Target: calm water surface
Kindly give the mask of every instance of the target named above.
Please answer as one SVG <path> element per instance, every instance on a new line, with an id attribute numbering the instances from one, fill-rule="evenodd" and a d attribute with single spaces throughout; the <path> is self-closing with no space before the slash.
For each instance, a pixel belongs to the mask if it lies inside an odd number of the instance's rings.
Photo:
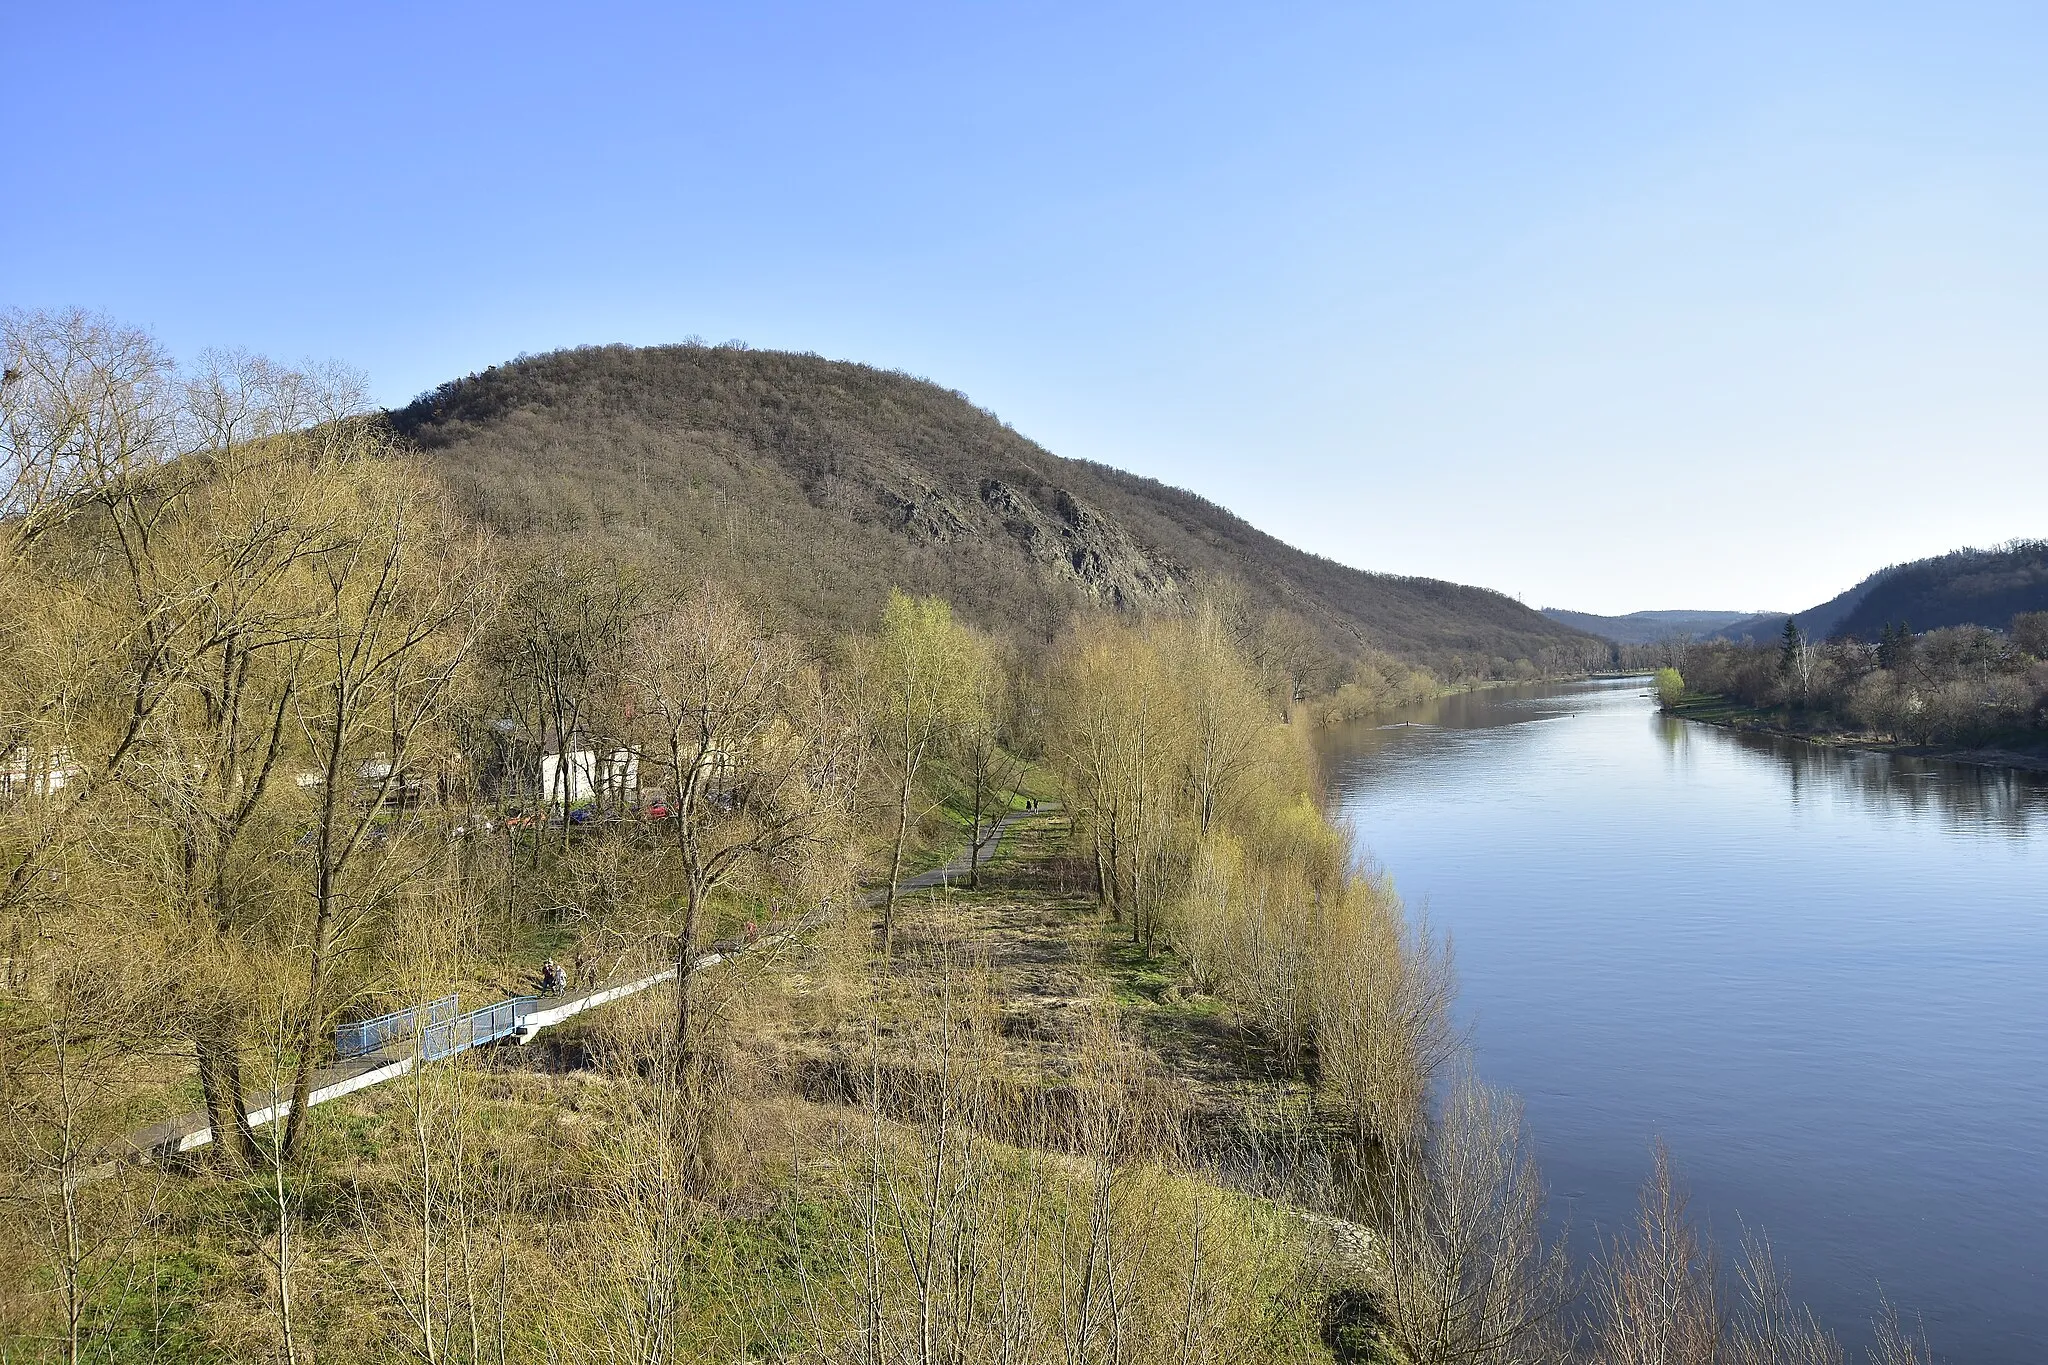
<path id="1" fill-rule="evenodd" d="M 1411 905 L 1453 936 L 1462 989 L 1459 1009 L 1484 1077 L 1523 1095 L 1549 1183 L 1581 1249 L 1627 1220 L 1656 1135 L 1668 1140 L 1701 1214 L 1728 1251 L 1745 1225 L 1766 1230 L 1799 1295 L 1852 1344 L 1861 1342 L 1880 1287 L 1906 1312 L 1921 1314 L 1938 1356 L 1986 1365 L 2048 1362 L 2048 780 L 2012 772 L 1854 754 L 1747 736 L 1659 716 L 1639 681 L 1517 688 L 1468 694 L 1331 733 L 1324 747 L 1335 802 Z"/>

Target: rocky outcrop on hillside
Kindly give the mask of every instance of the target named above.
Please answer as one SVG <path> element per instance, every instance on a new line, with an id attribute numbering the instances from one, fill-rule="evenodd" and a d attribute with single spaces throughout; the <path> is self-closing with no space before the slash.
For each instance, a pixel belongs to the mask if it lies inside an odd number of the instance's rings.
<path id="1" fill-rule="evenodd" d="M 993 477 L 981 481 L 980 502 L 999 517 L 1001 530 L 1041 569 L 1073 583 L 1098 600 L 1121 609 L 1159 606 L 1183 599 L 1191 579 L 1185 570 L 1135 542 L 1123 529 L 1065 489 L 1052 489 L 1050 516 L 1020 491 Z"/>

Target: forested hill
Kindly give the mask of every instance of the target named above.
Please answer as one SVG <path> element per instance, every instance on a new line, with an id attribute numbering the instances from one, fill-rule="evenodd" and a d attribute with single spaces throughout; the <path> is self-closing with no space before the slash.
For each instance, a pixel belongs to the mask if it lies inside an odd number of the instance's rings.
<path id="1" fill-rule="evenodd" d="M 1886 568 L 1831 601 L 1799 615 L 1800 624 L 1812 635 L 1877 640 L 1886 626 L 1906 623 L 1915 632 L 1969 625 L 2005 629 L 2017 613 L 2048 610 L 2048 540 L 2017 541 L 1988 550 L 1969 549 Z"/>
<path id="2" fill-rule="evenodd" d="M 1518 659 L 1555 667 L 1586 658 L 1595 641 L 1496 592 L 1434 580 L 1367 573 L 1294 549 L 1202 497 L 1145 478 L 1052 454 L 955 393 L 918 378 L 805 355 L 730 347 L 604 347 L 532 356 L 447 384 L 391 416 L 397 428 L 427 451 L 471 514 L 500 531 L 605 544 L 630 539 L 759 585 L 811 620 L 837 627 L 870 620 L 891 586 L 943 595 L 980 624 L 1050 633 L 1076 606 L 1091 602 L 1131 609 L 1167 607 L 1220 583 L 1256 612 L 1296 612 L 1323 645 L 1347 656 L 1370 644 L 1453 675 L 1507 671 Z"/>
<path id="3" fill-rule="evenodd" d="M 1917 632 L 1969 625 L 2004 630 L 2017 614 L 2048 610 L 2048 540 L 2016 541 L 1988 550 L 1964 548 L 1944 555 L 1884 568 L 1825 603 L 1792 614 L 1804 633 L 1815 639 L 1851 637 L 1872 643 L 1888 628 L 1904 624 Z M 1649 643 L 1677 636 L 1768 643 L 1779 637 L 1786 613 L 1646 611 L 1618 618 L 1554 609 L 1544 609 L 1553 620 L 1620 643 Z"/>

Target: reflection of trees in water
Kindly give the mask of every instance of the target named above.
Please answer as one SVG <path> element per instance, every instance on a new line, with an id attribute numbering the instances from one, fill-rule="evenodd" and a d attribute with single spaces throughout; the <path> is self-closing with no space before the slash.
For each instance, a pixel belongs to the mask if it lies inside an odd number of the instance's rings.
<path id="1" fill-rule="evenodd" d="M 1693 727 L 1689 722 L 1660 712 L 1653 712 L 1650 718 L 1653 732 L 1668 757 L 1677 765 L 1689 759 Z"/>
<path id="2" fill-rule="evenodd" d="M 1854 799 L 1877 815 L 1912 818 L 1932 815 L 1960 833 L 1992 829 L 2015 837 L 2048 831 L 2048 775 L 1828 747 L 1771 735 L 1733 731 L 1668 716 L 1634 700 L 1641 684 L 1632 682 L 1567 693 L 1555 687 L 1501 688 L 1452 695 L 1317 735 L 1332 789 L 1353 794 L 1401 785 L 1467 743 L 1484 743 L 1487 762 L 1517 762 L 1547 726 L 1528 723 L 1568 714 L 1642 704 L 1654 737 L 1673 772 L 1690 772 L 1700 755 L 1719 743 L 1784 775 L 1795 804 L 1812 799 Z M 1404 725 L 1425 726 L 1425 735 Z"/>
<path id="3" fill-rule="evenodd" d="M 1787 776 L 1796 802 L 1810 795 L 1835 795 L 1853 798 L 1880 814 L 1939 814 L 1948 826 L 1965 832 L 1978 828 L 1994 828 L 2013 835 L 2029 835 L 2038 822 L 2048 821 L 2048 777 L 2016 770 L 1839 749 L 1771 735 L 1716 731 L 1745 753 L 1766 759 Z"/>
<path id="4" fill-rule="evenodd" d="M 1481 723 L 1476 707 L 1445 708 L 1440 702 L 1317 733 L 1314 740 L 1329 789 L 1349 795 L 1409 783 L 1416 771 L 1444 761 L 1464 745 L 1485 744 L 1486 761 L 1493 762 L 1504 751 L 1532 747 L 1541 727 L 1526 722 L 1546 718 L 1535 714 L 1516 716 L 1505 722 L 1496 708 L 1489 723 Z"/>

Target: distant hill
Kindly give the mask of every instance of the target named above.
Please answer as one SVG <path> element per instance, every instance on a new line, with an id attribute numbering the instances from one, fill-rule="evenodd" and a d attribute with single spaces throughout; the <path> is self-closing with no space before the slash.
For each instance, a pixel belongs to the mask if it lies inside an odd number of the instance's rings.
<path id="1" fill-rule="evenodd" d="M 1606 616 L 1555 608 L 1544 608 L 1542 615 L 1567 626 L 1620 644 L 1646 644 L 1674 638 L 1707 638 L 1743 623 L 1769 618 L 1770 614 L 1730 611 L 1661 610 L 1636 612 L 1621 616 Z M 1775 619 L 1783 621 L 1780 613 Z"/>
<path id="2" fill-rule="evenodd" d="M 1200 496 L 1105 466 L 1055 456 L 957 393 L 906 375 L 811 356 L 727 346 L 603 347 L 526 357 L 441 386 L 390 418 L 424 450 L 472 517 L 512 535 L 569 537 L 591 544 L 631 541 L 764 588 L 815 625 L 842 626 L 871 619 L 891 585 L 944 596 L 982 625 L 1048 631 L 1084 602 L 1136 610 L 1178 605 L 1208 585 L 1221 585 L 1252 610 L 1293 610 L 1340 656 L 1370 644 L 1450 673 L 1495 672 L 1521 658 L 1554 665 L 1598 653 L 1595 642 L 1497 592 L 1429 579 L 1370 573 L 1292 548 Z"/>
<path id="3" fill-rule="evenodd" d="M 2005 630 L 2016 613 L 2048 610 L 2048 541 L 2016 541 L 1987 550 L 1965 548 L 1942 556 L 1886 567 L 1825 603 L 1791 614 L 1808 637 L 1876 640 L 1886 626 L 1904 623 L 1916 632 L 1965 625 Z M 1768 641 L 1779 636 L 1788 613 L 1648 611 L 1613 618 L 1546 607 L 1543 614 L 1559 622 L 1618 643 L 1649 643 L 1679 635 L 1697 639 Z"/>
<path id="4" fill-rule="evenodd" d="M 1907 623 L 1915 632 L 1964 625 L 2005 629 L 2016 613 L 2048 610 L 2048 540 L 2018 541 L 1986 550 L 1968 549 L 1883 569 L 1836 598 L 1797 616 L 1808 634 L 1876 640 L 1887 624 Z"/>
<path id="5" fill-rule="evenodd" d="M 1702 635 L 1702 639 L 1721 639 L 1739 642 L 1751 642 L 1773 640 L 1781 635 L 1784 621 L 1791 613 L 1773 611 L 1746 615 L 1735 621 L 1719 627 Z"/>

